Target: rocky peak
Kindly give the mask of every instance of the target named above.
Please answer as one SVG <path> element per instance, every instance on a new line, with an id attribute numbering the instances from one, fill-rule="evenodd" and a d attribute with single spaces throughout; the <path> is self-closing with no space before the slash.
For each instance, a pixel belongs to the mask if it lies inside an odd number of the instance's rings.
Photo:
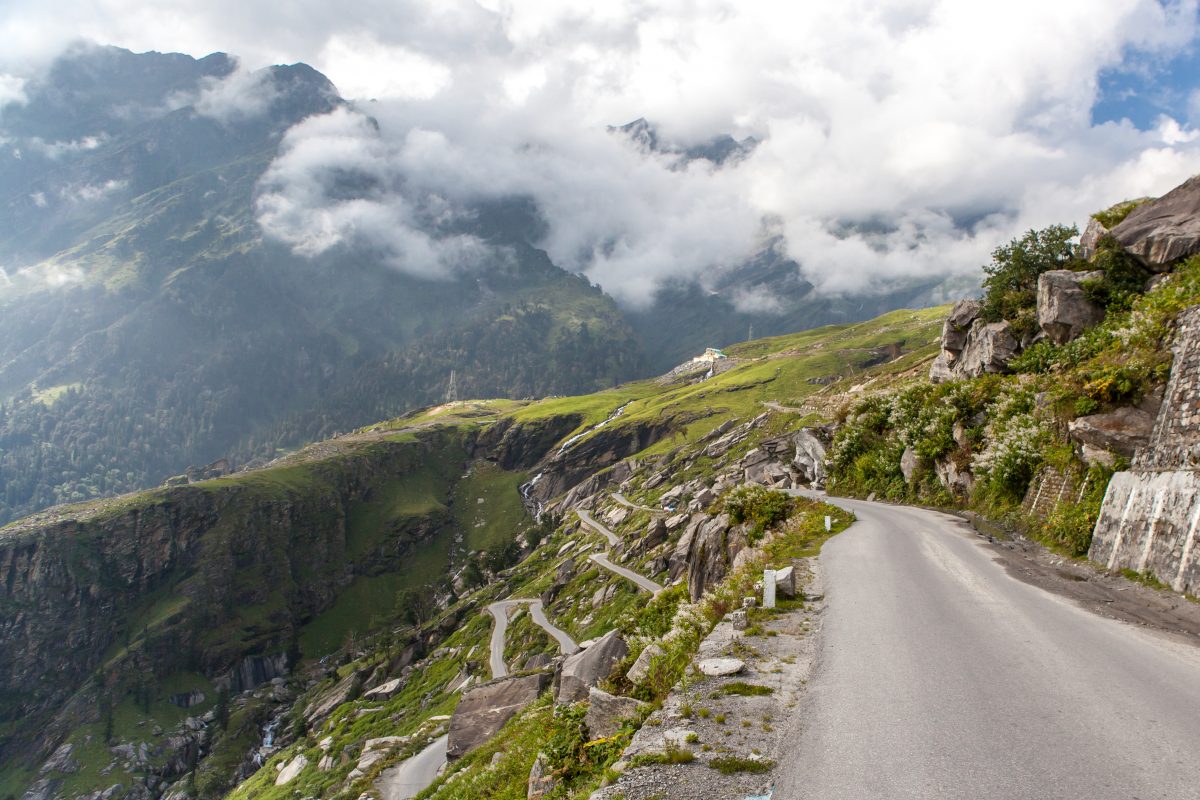
<path id="1" fill-rule="evenodd" d="M 1167 271 L 1177 261 L 1200 252 L 1200 175 L 1191 178 L 1159 199 L 1141 205 L 1133 210 L 1111 231 L 1112 235 L 1127 251 L 1149 268 L 1157 272 Z"/>

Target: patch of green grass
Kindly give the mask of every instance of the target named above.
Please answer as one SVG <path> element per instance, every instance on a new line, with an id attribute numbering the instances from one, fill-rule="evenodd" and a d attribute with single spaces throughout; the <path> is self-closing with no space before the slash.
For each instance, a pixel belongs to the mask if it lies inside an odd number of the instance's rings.
<path id="1" fill-rule="evenodd" d="M 1153 589 L 1165 591 L 1170 591 L 1171 587 L 1159 579 L 1153 572 L 1147 571 L 1139 572 L 1129 568 L 1122 568 L 1119 573 L 1126 579 L 1136 582 Z"/>
<path id="2" fill-rule="evenodd" d="M 68 392 L 73 391 L 82 391 L 83 383 L 72 383 L 64 384 L 43 388 L 35 388 L 32 398 L 34 402 L 38 402 L 47 407 L 51 407 Z"/>
<path id="3" fill-rule="evenodd" d="M 520 496 L 519 487 L 527 479 L 527 473 L 505 471 L 496 464 L 480 460 L 471 466 L 469 474 L 457 483 L 451 499 L 451 507 L 455 518 L 465 533 L 465 543 L 468 550 L 482 550 L 511 541 L 519 530 L 531 523 Z"/>
<path id="4" fill-rule="evenodd" d="M 1154 199 L 1146 196 L 1138 199 L 1129 200 L 1118 203 L 1104 210 L 1095 213 L 1090 215 L 1106 228 L 1110 230 L 1122 222 L 1134 209 Z"/>
<path id="5" fill-rule="evenodd" d="M 766 773 L 774 767 L 774 762 L 769 759 L 758 759 L 728 755 L 714 758 L 709 763 L 710 767 L 726 775 L 741 773 Z"/>
<path id="6" fill-rule="evenodd" d="M 723 685 L 713 694 L 724 695 L 751 696 L 766 696 L 774 693 L 774 689 L 768 686 L 753 684 L 740 681 L 736 681 Z"/>
<path id="7" fill-rule="evenodd" d="M 401 589 L 425 587 L 433 576 L 445 575 L 454 538 L 454 528 L 444 527 L 433 536 L 420 542 L 397 570 L 378 575 L 359 577 L 342 591 L 332 606 L 303 627 L 300 637 L 301 650 L 306 658 L 314 658 L 333 652 L 349 638 L 364 634 L 395 617 L 396 596 Z"/>
<path id="8" fill-rule="evenodd" d="M 678 765 L 692 763 L 695 759 L 695 754 L 686 749 L 668 746 L 663 753 L 646 753 L 637 755 L 630 759 L 629 764 L 631 768 L 656 765 Z"/>

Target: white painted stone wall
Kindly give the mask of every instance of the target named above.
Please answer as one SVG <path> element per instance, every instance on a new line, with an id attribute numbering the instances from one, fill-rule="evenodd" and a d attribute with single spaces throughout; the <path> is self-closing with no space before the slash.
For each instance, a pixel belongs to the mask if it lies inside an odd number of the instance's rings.
<path id="1" fill-rule="evenodd" d="M 1200 594 L 1200 548 L 1197 544 L 1197 529 L 1200 524 L 1200 474 L 1190 469 L 1158 472 L 1142 471 L 1117 473 L 1109 484 L 1088 558 L 1112 569 L 1132 569 L 1140 573 L 1148 572 L 1177 591 Z"/>
<path id="2" fill-rule="evenodd" d="M 1200 511 L 1200 306 L 1181 314 L 1175 341 L 1171 375 L 1148 447 L 1135 457 L 1133 470 L 1115 474 L 1109 484 L 1093 536 L 1088 558 L 1112 569 L 1128 569 L 1151 574 L 1177 591 L 1200 594 L 1200 548 L 1196 542 Z"/>

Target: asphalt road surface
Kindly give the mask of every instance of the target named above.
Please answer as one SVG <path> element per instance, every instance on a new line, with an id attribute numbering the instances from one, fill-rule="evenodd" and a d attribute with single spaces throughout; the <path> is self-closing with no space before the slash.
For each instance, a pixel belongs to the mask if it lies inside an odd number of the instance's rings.
<path id="1" fill-rule="evenodd" d="M 588 512 L 577 508 L 576 512 L 583 523 L 604 537 L 608 542 L 610 546 L 614 546 L 618 545 L 620 540 L 612 531 L 592 517 Z"/>
<path id="2" fill-rule="evenodd" d="M 540 599 L 511 599 L 491 603 L 487 609 L 493 618 L 494 622 L 490 644 L 490 667 L 493 679 L 507 676 L 508 670 L 504 658 L 508 621 L 508 608 L 528 603 L 534 623 L 541 627 L 557 641 L 561 652 L 565 655 L 571 655 L 579 650 L 578 644 L 564 631 L 553 625 L 545 615 L 543 605 Z"/>
<path id="3" fill-rule="evenodd" d="M 594 553 L 589 556 L 591 560 L 606 569 L 633 582 L 640 588 L 652 594 L 656 594 L 663 591 L 664 587 L 657 583 L 629 569 L 614 564 L 608 559 L 606 554 L 598 554 Z"/>
<path id="4" fill-rule="evenodd" d="M 420 752 L 397 765 L 382 772 L 376 786 L 383 800 L 408 800 L 433 783 L 446 760 L 448 737 L 442 736 Z"/>
<path id="5" fill-rule="evenodd" d="M 857 514 L 859 522 L 824 546 L 821 558 L 827 603 L 819 639 L 820 656 L 805 700 L 797 709 L 795 745 L 779 759 L 774 800 L 900 800 L 912 798 L 1147 800 L 1200 798 L 1200 646 L 1101 617 L 1063 598 L 1012 578 L 993 558 L 988 546 L 955 517 L 917 509 L 832 499 Z"/>

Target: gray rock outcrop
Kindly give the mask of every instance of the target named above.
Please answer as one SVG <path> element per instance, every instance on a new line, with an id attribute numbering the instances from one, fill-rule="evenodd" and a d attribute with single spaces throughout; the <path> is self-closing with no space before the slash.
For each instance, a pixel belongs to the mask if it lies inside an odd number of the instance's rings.
<path id="1" fill-rule="evenodd" d="M 934 462 L 934 472 L 943 485 L 954 494 L 960 497 L 965 497 L 969 496 L 974 487 L 975 479 L 968 467 L 958 465 L 952 458 L 941 458 Z"/>
<path id="2" fill-rule="evenodd" d="M 914 448 L 911 445 L 906 447 L 901 456 L 900 463 L 901 472 L 906 482 L 911 483 L 919 462 L 917 454 Z"/>
<path id="3" fill-rule="evenodd" d="M 527 781 L 527 800 L 540 800 L 552 794 L 557 785 L 557 781 L 551 767 L 547 756 L 539 751 L 531 768 Z"/>
<path id="4" fill-rule="evenodd" d="M 687 584 L 691 602 L 697 602 L 704 592 L 724 577 L 728 569 L 729 557 L 726 546 L 726 535 L 730 525 L 728 514 L 722 514 L 716 517 L 704 518 L 695 530 L 687 557 Z"/>
<path id="5" fill-rule="evenodd" d="M 1195 176 L 1157 200 L 1143 204 L 1128 214 L 1123 221 L 1112 229 L 1112 236 L 1132 255 L 1147 267 L 1158 272 L 1167 271 L 1177 261 L 1200 252 L 1200 176 Z"/>
<path id="6" fill-rule="evenodd" d="M 974 300 L 960 300 L 952 309 L 943 326 L 942 349 L 930 369 L 930 379 L 934 384 L 956 379 L 977 377 L 984 374 L 1008 372 L 1008 362 L 1022 349 L 1020 343 L 1013 334 L 1009 322 L 988 323 L 980 317 L 981 304 Z"/>
<path id="7" fill-rule="evenodd" d="M 1101 222 L 1093 217 L 1088 222 L 1081 236 L 1078 252 L 1081 259 L 1090 260 L 1092 256 L 1096 254 L 1100 240 L 1111 232 Z"/>
<path id="8" fill-rule="evenodd" d="M 540 672 L 527 675 L 507 677 L 475 687 L 464 693 L 450 720 L 447 748 L 447 758 L 452 759 L 460 757 L 492 737 L 514 716 L 535 700 L 549 684 L 551 677 L 548 673 Z"/>
<path id="9" fill-rule="evenodd" d="M 74 745 L 68 742 L 60 745 L 38 771 L 40 776 L 52 772 L 67 774 L 78 772 L 79 764 L 74 755 Z"/>
<path id="10" fill-rule="evenodd" d="M 1097 324 L 1104 319 L 1105 310 L 1087 298 L 1083 289 L 1084 282 L 1103 279 L 1104 271 L 1079 272 L 1068 270 L 1052 270 L 1039 275 L 1037 289 L 1037 317 L 1040 328 L 1052 342 L 1061 345 L 1079 336 L 1084 330 Z"/>
<path id="11" fill-rule="evenodd" d="M 985 374 L 1007 373 L 1010 360 L 1020 352 L 1020 343 L 1012 332 L 1010 323 L 1006 321 L 994 323 L 987 323 L 980 319 L 973 324 L 963 349 L 955 366 L 955 372 L 962 377 L 978 377 Z"/>
<path id="12" fill-rule="evenodd" d="M 600 681 L 608 677 L 616 664 L 628 655 L 629 649 L 619 631 L 612 630 L 585 649 L 570 656 L 564 661 L 555 700 L 560 704 L 567 704 L 586 700 L 590 689 Z"/>
<path id="13" fill-rule="evenodd" d="M 633 698 L 612 695 L 593 686 L 589 692 L 589 707 L 584 719 L 590 738 L 596 739 L 615 735 L 620 729 L 622 720 L 635 718 L 645 704 Z"/>
<path id="14" fill-rule="evenodd" d="M 957 353 L 961 352 L 965 346 L 971 327 L 982 311 L 982 305 L 978 300 L 970 299 L 965 299 L 957 301 L 943 324 L 942 339 L 942 349 Z"/>
<path id="15" fill-rule="evenodd" d="M 626 674 L 626 678 L 635 685 L 641 685 L 648 679 L 652 659 L 664 654 L 664 650 L 657 644 L 651 643 L 644 648 Z"/>
<path id="16" fill-rule="evenodd" d="M 1068 424 L 1071 439 L 1080 444 L 1130 458 L 1148 442 L 1154 426 L 1155 416 L 1147 411 L 1133 407 L 1123 407 L 1110 412 L 1077 418 Z"/>
<path id="17" fill-rule="evenodd" d="M 793 437 L 794 451 L 793 464 L 798 473 L 799 479 L 815 488 L 823 488 L 827 478 L 826 464 L 828 441 L 821 429 L 803 428 Z"/>
<path id="18" fill-rule="evenodd" d="M 278 774 L 275 781 L 275 786 L 282 786 L 286 785 L 292 781 L 307 767 L 308 763 L 307 757 L 301 754 L 294 757 Z"/>
<path id="19" fill-rule="evenodd" d="M 303 713 L 310 727 L 327 717 L 339 706 L 357 697 L 362 685 L 362 677 L 357 673 L 353 673 L 337 683 L 314 700 Z"/>

